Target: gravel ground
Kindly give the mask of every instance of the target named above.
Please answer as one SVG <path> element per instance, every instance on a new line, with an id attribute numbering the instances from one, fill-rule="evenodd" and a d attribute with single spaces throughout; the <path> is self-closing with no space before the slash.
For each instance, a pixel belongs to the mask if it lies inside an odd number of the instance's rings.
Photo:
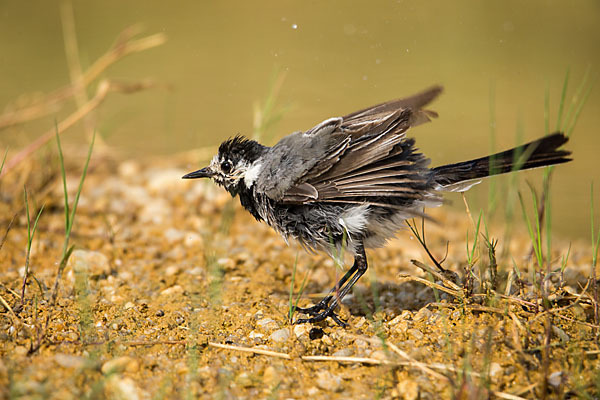
<path id="1" fill-rule="evenodd" d="M 573 243 L 563 275 L 559 271 L 570 244 L 556 238 L 550 267 L 555 272 L 544 281 L 551 301 L 539 302 L 531 282 L 530 242 L 518 221 L 510 242 L 500 242 L 497 248 L 498 283 L 497 292 L 489 286 L 489 258 L 485 246 L 478 247 L 473 294 L 438 280 L 438 291 L 410 277 L 430 278 L 410 260 L 433 264 L 410 231 L 401 232 L 386 248 L 368 251 L 370 268 L 339 311 L 350 327 L 343 329 L 329 319 L 320 324 L 290 325 L 288 318 L 290 285 L 295 271 L 294 293 L 308 275 L 299 305 L 305 306 L 317 301 L 344 272 L 325 256 L 305 254 L 294 242 L 288 245 L 265 225 L 256 222 L 222 191 L 209 183 L 179 179 L 188 169 L 169 168 L 164 165 L 186 165 L 182 159 L 147 162 L 96 162 L 86 179 L 71 240 L 75 247 L 58 288 L 56 305 L 51 308 L 53 288 L 64 240 L 64 215 L 61 184 L 50 171 L 43 177 L 12 174 L 2 184 L 7 193 L 17 193 L 28 178 L 32 208 L 46 204 L 32 245 L 29 280 L 22 306 L 20 296 L 25 264 L 27 225 L 21 195 L 3 196 L 1 234 L 15 212 L 19 212 L 0 251 L 0 296 L 7 305 L 0 306 L 0 398 L 104 398 L 129 399 L 193 398 L 392 398 L 415 399 L 460 398 L 554 398 L 600 396 L 599 354 L 592 285 L 588 285 L 592 250 L 589 243 Z M 439 224 L 427 223 L 427 243 L 433 254 L 442 260 L 449 244 L 444 266 L 462 276 L 466 263 L 466 232 L 473 227 L 467 214 L 443 209 L 431 211 Z M 504 238 L 503 227 L 490 227 L 491 236 Z M 71 194 L 79 183 L 75 174 L 68 181 Z M 516 264 L 521 279 L 507 275 Z"/>

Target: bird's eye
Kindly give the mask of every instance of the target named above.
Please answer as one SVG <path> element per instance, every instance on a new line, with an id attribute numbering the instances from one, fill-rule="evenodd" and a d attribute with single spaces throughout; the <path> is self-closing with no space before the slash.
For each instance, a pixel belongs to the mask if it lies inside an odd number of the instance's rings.
<path id="1" fill-rule="evenodd" d="M 222 172 L 226 173 L 227 174 L 231 171 L 232 165 L 230 161 L 228 160 L 226 160 L 221 163 L 221 168 Z"/>

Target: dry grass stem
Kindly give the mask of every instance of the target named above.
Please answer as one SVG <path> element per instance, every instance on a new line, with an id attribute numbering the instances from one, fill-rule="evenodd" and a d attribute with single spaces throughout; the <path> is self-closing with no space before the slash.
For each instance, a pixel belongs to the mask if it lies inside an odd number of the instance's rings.
<path id="1" fill-rule="evenodd" d="M 462 298 L 463 296 L 462 292 L 455 290 L 450 289 L 438 284 L 429 281 L 425 279 L 407 274 L 399 274 L 399 283 L 410 281 L 414 281 L 418 282 L 435 289 L 442 291 L 451 295 L 456 298 Z"/>
<path id="2" fill-rule="evenodd" d="M 462 289 L 458 285 L 439 272 L 425 264 L 417 260 L 412 259 L 411 262 L 412 263 L 426 272 L 430 273 L 434 276 L 440 280 L 446 285 L 452 289 L 456 291 L 460 291 Z"/>
<path id="3" fill-rule="evenodd" d="M 150 88 L 155 87 L 155 83 L 151 81 L 131 83 L 126 83 L 109 80 L 102 80 L 98 86 L 95 96 L 58 124 L 57 128 L 50 129 L 33 142 L 13 156 L 6 164 L 0 175 L 0 179 L 8 173 L 24 160 L 44 145 L 54 137 L 56 133 L 60 134 L 67 130 L 102 103 L 109 92 L 132 93 Z"/>
<path id="4" fill-rule="evenodd" d="M 166 35 L 160 33 L 137 39 L 133 37 L 140 32 L 138 27 L 130 27 L 120 34 L 115 44 L 104 54 L 99 58 L 83 73 L 77 85 L 71 84 L 57 90 L 49 94 L 42 99 L 26 107 L 6 112 L 0 116 L 0 129 L 16 125 L 52 114 L 60 110 L 66 101 L 75 96 L 79 87 L 86 87 L 99 77 L 102 72 L 115 63 L 127 55 L 139 52 L 162 45 L 166 40 Z M 89 104 L 88 101 L 81 106 Z"/>

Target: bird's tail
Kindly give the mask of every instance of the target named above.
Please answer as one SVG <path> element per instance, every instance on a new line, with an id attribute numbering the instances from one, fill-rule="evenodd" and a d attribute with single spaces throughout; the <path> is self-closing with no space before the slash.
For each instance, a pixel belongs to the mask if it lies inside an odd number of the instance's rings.
<path id="1" fill-rule="evenodd" d="M 435 181 L 438 185 L 439 190 L 460 192 L 465 191 L 485 177 L 519 170 L 528 169 L 564 163 L 571 160 L 569 151 L 558 149 L 569 140 L 563 133 L 558 132 L 515 148 L 489 156 L 463 162 L 441 166 L 433 169 Z"/>

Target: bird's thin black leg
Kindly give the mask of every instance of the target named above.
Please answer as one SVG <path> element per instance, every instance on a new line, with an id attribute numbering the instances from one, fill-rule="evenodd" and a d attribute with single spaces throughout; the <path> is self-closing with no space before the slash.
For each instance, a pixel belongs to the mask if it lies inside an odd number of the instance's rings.
<path id="1" fill-rule="evenodd" d="M 295 324 L 306 323 L 313 323 L 322 321 L 330 316 L 338 325 L 346 326 L 345 322 L 341 321 L 338 316 L 334 313 L 334 310 L 343 298 L 366 271 L 368 267 L 364 247 L 362 244 L 357 248 L 357 252 L 353 266 L 344 276 L 326 297 L 314 307 L 320 306 L 323 311 L 313 313 L 312 306 L 307 313 L 314 316 L 310 318 L 298 319 Z M 331 304 L 327 304 L 332 300 Z M 348 279 L 349 281 L 345 283 Z"/>
<path id="2" fill-rule="evenodd" d="M 340 289 L 349 278 L 357 271 L 358 267 L 356 261 L 351 268 L 344 275 L 329 292 L 326 296 L 315 305 L 310 307 L 304 308 L 298 307 L 297 306 L 295 310 L 301 313 L 312 315 L 318 315 L 320 311 L 325 310 L 329 305 L 329 303 L 336 293 L 338 293 Z"/>

